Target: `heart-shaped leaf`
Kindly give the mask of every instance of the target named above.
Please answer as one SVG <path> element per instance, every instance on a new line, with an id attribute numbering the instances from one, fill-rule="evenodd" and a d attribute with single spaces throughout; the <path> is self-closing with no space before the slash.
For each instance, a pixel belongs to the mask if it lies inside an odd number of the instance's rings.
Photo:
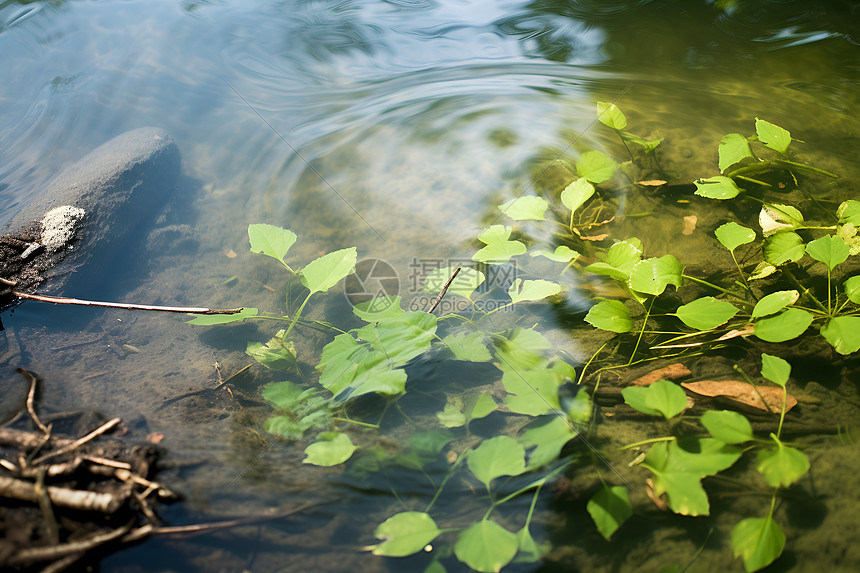
<path id="1" fill-rule="evenodd" d="M 590 151 L 583 154 L 576 163 L 576 169 L 579 176 L 593 183 L 597 184 L 605 181 L 611 178 L 619 166 L 611 159 L 603 153 L 599 151 Z"/>
<path id="2" fill-rule="evenodd" d="M 622 301 L 605 299 L 599 302 L 591 308 L 583 320 L 596 328 L 612 332 L 621 333 L 631 331 L 633 324 L 628 310 Z"/>
<path id="3" fill-rule="evenodd" d="M 781 358 L 764 353 L 762 355 L 762 364 L 761 375 L 765 378 L 784 388 L 789 378 L 791 371 L 791 366 L 787 361 Z"/>
<path id="4" fill-rule="evenodd" d="M 782 154 L 785 154 L 792 140 L 790 132 L 781 127 L 756 117 L 755 124 L 758 139 L 767 147 L 772 149 Z"/>
<path id="5" fill-rule="evenodd" d="M 670 283 L 679 289 L 682 283 L 682 268 L 677 259 L 672 255 L 665 255 L 662 257 L 645 259 L 635 264 L 630 273 L 628 283 L 631 289 L 643 293 L 653 295 L 660 295 Z"/>
<path id="6" fill-rule="evenodd" d="M 755 233 L 753 230 L 733 222 L 729 222 L 722 225 L 715 230 L 715 235 L 721 244 L 730 251 L 734 251 L 738 246 L 752 242 L 755 238 Z"/>
<path id="7" fill-rule="evenodd" d="M 484 573 L 491 573 L 498 572 L 512 560 L 516 554 L 519 546 L 517 536 L 496 523 L 488 519 L 484 519 L 473 524 L 460 533 L 454 547 L 454 552 L 458 559 L 474 570 Z"/>
<path id="8" fill-rule="evenodd" d="M 770 564 L 781 555 L 785 545 L 785 536 L 780 527 L 769 515 L 764 518 L 748 518 L 741 521 L 732 529 L 731 536 L 732 546 L 735 557 L 743 557 L 745 572 L 750 573 L 760 570 Z"/>
<path id="9" fill-rule="evenodd" d="M 714 177 L 698 179 L 694 183 L 697 189 L 694 194 L 708 198 L 722 200 L 730 199 L 738 195 L 742 191 L 731 178 L 723 176 L 714 176 Z"/>
<path id="10" fill-rule="evenodd" d="M 392 557 L 400 557 L 410 555 L 419 552 L 441 533 L 434 521 L 427 513 L 411 511 L 396 514 L 383 522 L 375 530 L 374 535 L 383 541 L 373 549 L 373 554 Z"/>
<path id="11" fill-rule="evenodd" d="M 499 206 L 499 210 L 505 215 L 515 220 L 544 220 L 544 215 L 549 205 L 545 199 L 535 196 L 522 196 L 511 200 Z"/>
<path id="12" fill-rule="evenodd" d="M 681 387 L 667 380 L 660 380 L 650 385 L 643 387 L 636 386 L 623 388 L 622 393 L 625 402 L 635 409 L 648 415 L 659 416 L 669 419 L 683 411 L 686 407 L 687 401 L 685 392 Z"/>
<path id="13" fill-rule="evenodd" d="M 470 453 L 466 461 L 469 468 L 478 480 L 485 484 L 488 488 L 493 479 L 506 475 L 518 475 L 524 472 L 526 468 L 525 461 L 525 452 L 522 445 L 511 437 L 502 435 L 483 441 L 480 446 Z"/>
<path id="14" fill-rule="evenodd" d="M 251 224 L 248 228 L 248 232 L 251 252 L 257 253 L 261 253 L 274 258 L 284 265 L 284 258 L 292 245 L 296 242 L 297 238 L 296 234 L 289 230 L 269 224 Z"/>
<path id="15" fill-rule="evenodd" d="M 814 259 L 825 264 L 831 272 L 835 266 L 847 260 L 850 253 L 850 249 L 848 245 L 842 238 L 832 235 L 826 235 L 812 241 L 806 245 L 806 252 Z"/>
<path id="16" fill-rule="evenodd" d="M 595 190 L 591 183 L 583 176 L 568 185 L 561 193 L 560 198 L 563 204 L 573 213 L 589 199 L 594 194 Z"/>
<path id="17" fill-rule="evenodd" d="M 701 420 L 702 424 L 715 439 L 728 444 L 739 444 L 753 439 L 753 434 L 751 425 L 748 419 L 740 413 L 722 410 L 709 410 L 702 415 Z"/>
<path id="18" fill-rule="evenodd" d="M 753 155 L 748 142 L 746 138 L 740 134 L 736 133 L 732 133 L 723 137 L 719 145 L 719 170 L 723 173 L 729 168 L 747 159 L 753 159 Z"/>

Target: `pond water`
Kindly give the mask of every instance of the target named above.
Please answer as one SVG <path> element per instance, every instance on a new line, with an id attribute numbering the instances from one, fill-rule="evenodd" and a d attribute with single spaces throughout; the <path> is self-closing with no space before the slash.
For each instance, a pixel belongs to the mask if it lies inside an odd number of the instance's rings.
<path id="1" fill-rule="evenodd" d="M 626 113 L 629 131 L 647 139 L 662 138 L 655 163 L 646 161 L 640 179 L 666 179 L 680 191 L 655 191 L 646 201 L 628 193 L 613 203 L 618 237 L 638 236 L 650 258 L 670 253 L 702 277 L 727 264 L 710 234 L 722 221 L 750 214 L 696 199 L 686 187 L 696 178 L 717 175 L 717 144 L 728 133 L 754 134 L 756 116 L 791 130 L 801 161 L 840 175 L 838 180 L 809 179 L 815 201 L 838 203 L 857 196 L 860 119 L 860 13 L 853 2 L 692 1 L 610 2 L 420 0 L 150 1 L 0 1 L 0 221 L 6 222 L 63 168 L 119 133 L 142 126 L 158 126 L 172 134 L 182 155 L 182 180 L 164 213 L 124 249 L 112 279 L 74 297 L 221 308 L 250 307 L 281 317 L 289 278 L 273 259 L 248 253 L 248 224 L 265 223 L 289 228 L 299 236 L 287 259 L 295 266 L 337 249 L 358 247 L 358 258 L 385 261 L 397 276 L 405 307 L 426 310 L 436 296 L 419 290 L 426 271 L 470 261 L 480 231 L 501 220 L 496 206 L 522 194 L 556 194 L 566 183 L 554 159 L 574 160 L 593 148 L 624 162 L 627 152 L 612 130 L 597 121 L 596 102 L 614 102 Z M 21 350 L 3 372 L 22 366 L 40 376 L 42 411 L 90 410 L 124 418 L 136 440 L 159 432 L 169 466 L 160 475 L 186 498 L 163 511 L 167 523 L 190 523 L 304 508 L 288 517 L 195 537 L 155 538 L 105 557 L 101 571 L 422 571 L 436 562 L 451 572 L 467 568 L 449 553 L 456 535 L 438 538 L 436 550 L 401 559 L 371 555 L 375 527 L 396 512 L 425 507 L 435 491 L 422 474 L 399 465 L 378 473 L 301 464 L 308 441 L 280 441 L 262 427 L 271 410 L 259 396 L 264 384 L 301 376 L 268 370 L 243 353 L 248 342 L 264 342 L 287 324 L 265 321 L 195 328 L 179 316 L 54 307 L 31 301 L 1 316 L 8 336 Z M 771 492 L 748 464 L 712 492 L 712 516 L 693 519 L 659 511 L 647 498 L 644 472 L 617 446 L 661 435 L 644 417 L 610 430 L 604 417 L 592 439 L 606 460 L 598 472 L 614 486 L 629 478 L 636 516 L 607 543 L 596 531 L 584 507 L 599 482 L 569 470 L 537 497 L 530 533 L 551 548 L 541 561 L 510 564 L 509 571 L 651 571 L 696 560 L 689 570 L 743 570 L 731 551 L 730 530 L 741 518 L 766 514 Z M 856 495 L 860 460 L 851 432 L 860 413 L 856 362 L 831 353 L 809 354 L 790 342 L 783 354 L 796 367 L 792 381 L 822 433 L 798 437 L 812 460 L 812 472 L 781 498 L 775 516 L 787 534 L 786 550 L 772 571 L 856 571 L 860 565 Z M 410 433 L 431 428 L 448 392 L 497 383 L 500 372 L 491 366 L 422 356 L 408 367 L 413 391 L 388 412 L 379 438 L 356 431 L 354 442 L 407 452 Z M 495 313 L 494 332 L 534 325 L 578 369 L 606 341 L 582 326 L 588 291 L 571 288 L 566 300 L 517 313 Z M 436 508 L 439 527 L 460 528 L 481 517 L 488 506 L 481 482 L 457 473 Z M 359 326 L 341 284 L 311 301 L 305 316 L 347 329 Z M 320 352 L 335 332 L 299 325 L 295 341 L 304 376 L 312 381 Z M 723 377 L 734 361 L 758 369 L 744 350 L 688 362 L 698 378 Z M 533 497 L 525 494 L 492 514 L 511 532 L 520 529 Z M 522 421 L 496 413 L 470 428 L 478 436 L 513 432 Z M 518 224 L 538 245 L 557 246 L 546 228 Z M 350 413 L 370 421 L 383 407 L 370 398 Z M 424 470 L 436 482 L 448 471 L 444 456 Z M 588 465 L 589 448 L 571 442 L 572 457 Z M 680 233 L 688 216 L 697 216 L 699 228 L 689 236 Z M 531 475 L 503 486 L 508 493 L 537 478 Z M 752 479 L 753 487 L 731 489 L 729 479 Z M 215 386 L 251 363 L 229 386 Z M 293 291 L 290 311 L 303 300 Z M 573 274 L 565 288 L 585 281 Z"/>

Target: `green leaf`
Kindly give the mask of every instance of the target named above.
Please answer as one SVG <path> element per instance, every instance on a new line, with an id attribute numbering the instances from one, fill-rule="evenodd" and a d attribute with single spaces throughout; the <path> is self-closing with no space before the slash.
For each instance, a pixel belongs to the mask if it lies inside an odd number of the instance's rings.
<path id="1" fill-rule="evenodd" d="M 723 137 L 719 145 L 719 169 L 722 174 L 729 168 L 745 160 L 754 158 L 748 142 L 746 138 L 740 134 L 736 133 L 732 133 Z"/>
<path id="2" fill-rule="evenodd" d="M 312 388 L 304 390 L 291 382 L 285 381 L 271 383 L 264 386 L 262 397 L 275 408 L 278 415 L 269 418 L 265 421 L 264 428 L 267 432 L 290 439 L 298 439 L 308 430 L 328 425 L 331 420 L 331 405 L 329 400 L 324 399 L 320 396 L 321 392 Z"/>
<path id="3" fill-rule="evenodd" d="M 504 335 L 494 339 L 496 355 L 500 362 L 502 370 L 511 368 L 530 369 L 544 361 L 542 357 L 542 352 L 550 348 L 550 343 L 544 336 L 534 330 L 517 327 Z"/>
<path id="4" fill-rule="evenodd" d="M 248 228 L 248 233 L 251 247 L 250 248 L 251 252 L 257 253 L 261 253 L 274 258 L 284 265 L 284 258 L 291 247 L 297 240 L 296 234 L 289 230 L 279 227 L 267 224 L 251 224 Z"/>
<path id="5" fill-rule="evenodd" d="M 610 487 L 605 485 L 587 502 L 587 509 L 601 535 L 608 541 L 614 533 L 632 514 L 632 508 L 626 488 L 621 486 Z"/>
<path id="6" fill-rule="evenodd" d="M 814 259 L 825 264 L 831 272 L 834 267 L 848 259 L 850 251 L 848 244 L 841 238 L 833 235 L 826 235 L 812 241 L 806 245 L 806 252 Z"/>
<path id="7" fill-rule="evenodd" d="M 389 321 L 367 325 L 357 331 L 359 338 L 369 343 L 374 349 L 383 353 L 388 361 L 398 366 L 404 365 L 413 358 L 429 350 L 437 328 L 437 319 L 434 315 L 421 311 L 411 311 L 404 313 L 401 319 L 396 321 Z"/>
<path id="8" fill-rule="evenodd" d="M 641 146 L 646 153 L 649 153 L 653 151 L 661 144 L 664 138 L 659 138 L 651 140 L 647 140 L 634 134 L 624 131 L 619 133 L 624 140 L 633 142 Z"/>
<path id="9" fill-rule="evenodd" d="M 491 264 L 497 264 L 507 262 L 511 257 L 522 254 L 526 252 L 526 248 L 524 244 L 518 241 L 512 241 L 508 240 L 512 232 L 512 228 L 501 225 L 492 225 L 480 234 L 477 239 L 487 245 L 473 255 L 472 260 L 477 262 L 481 262 Z"/>
<path id="10" fill-rule="evenodd" d="M 795 262 L 799 261 L 805 253 L 805 249 L 802 238 L 797 233 L 790 231 L 782 231 L 765 238 L 763 246 L 763 255 L 765 260 L 773 265 L 780 266 L 790 261 Z"/>
<path id="11" fill-rule="evenodd" d="M 732 198 L 740 194 L 742 190 L 738 187 L 732 179 L 724 176 L 715 176 L 708 178 L 702 178 L 694 181 L 696 188 L 695 194 L 707 198 L 723 200 Z"/>
<path id="12" fill-rule="evenodd" d="M 750 573 L 760 570 L 770 564 L 781 555 L 785 545 L 785 537 L 780 526 L 769 516 L 764 518 L 748 518 L 741 521 L 734 527 L 731 533 L 732 546 L 735 557 L 743 557 L 745 572 Z"/>
<path id="13" fill-rule="evenodd" d="M 505 405 L 513 412 L 533 416 L 549 413 L 560 408 L 558 397 L 558 387 L 562 384 L 563 380 L 559 372 L 551 368 L 546 368 L 541 365 L 530 369 L 520 369 L 502 364 L 503 373 L 502 382 L 508 395 L 505 400 Z"/>
<path id="14" fill-rule="evenodd" d="M 768 147 L 784 155 L 789 147 L 792 139 L 789 131 L 772 123 L 756 118 L 755 124 L 758 140 Z"/>
<path id="15" fill-rule="evenodd" d="M 474 393 L 465 397 L 455 396 L 449 396 L 443 411 L 436 414 L 440 422 L 444 427 L 449 428 L 465 426 L 474 419 L 479 419 L 484 417 L 496 410 L 497 405 L 490 394 L 482 393 Z"/>
<path id="16" fill-rule="evenodd" d="M 337 465 L 344 462 L 349 459 L 357 448 L 351 441 L 348 435 L 338 432 L 323 432 L 317 437 L 317 441 L 309 445 L 305 449 L 306 458 L 301 461 L 304 463 L 311 464 L 325 467 Z"/>
<path id="17" fill-rule="evenodd" d="M 773 487 L 786 487 L 795 482 L 807 472 L 810 466 L 808 457 L 798 449 L 784 445 L 777 441 L 777 446 L 758 451 L 756 469 L 765 479 L 768 484 Z"/>
<path id="18" fill-rule="evenodd" d="M 614 103 L 602 102 L 597 102 L 597 108 L 598 118 L 600 122 L 609 127 L 616 130 L 623 130 L 627 125 L 627 120 L 623 113 Z"/>
<path id="19" fill-rule="evenodd" d="M 755 319 L 759 317 L 768 316 L 777 312 L 788 306 L 794 304 L 799 298 L 799 292 L 795 290 L 789 290 L 787 291 L 778 291 L 767 295 L 759 300 L 752 311 L 751 318 Z"/>
<path id="20" fill-rule="evenodd" d="M 397 320 L 401 319 L 404 313 L 401 307 L 401 297 L 397 296 L 385 295 L 374 299 L 356 304 L 353 308 L 354 314 L 366 322 L 381 322 L 391 320 Z"/>
<path id="21" fill-rule="evenodd" d="M 550 204 L 544 199 L 536 196 L 521 196 L 498 206 L 501 213 L 515 220 L 544 220 L 544 215 Z"/>
<path id="22" fill-rule="evenodd" d="M 628 332 L 632 329 L 633 325 L 628 308 L 620 301 L 606 299 L 599 302 L 591 308 L 583 320 L 596 328 L 613 332 L 620 333 Z"/>
<path id="23" fill-rule="evenodd" d="M 296 351 L 293 343 L 284 339 L 285 330 L 281 329 L 271 339 L 264 344 L 257 342 L 251 342 L 247 344 L 246 353 L 263 365 L 270 369 L 282 371 L 288 371 L 296 367 Z"/>
<path id="24" fill-rule="evenodd" d="M 753 439 L 753 434 L 751 425 L 747 418 L 738 412 L 719 410 L 709 410 L 702 415 L 701 422 L 708 431 L 715 439 L 728 444 L 739 444 Z"/>
<path id="25" fill-rule="evenodd" d="M 471 268 L 462 268 L 451 283 L 446 294 L 456 294 L 471 300 L 472 293 L 484 282 L 485 278 L 483 273 Z M 448 282 L 455 271 L 457 267 L 444 267 L 446 268 L 435 269 L 426 277 L 423 288 L 425 292 L 434 293 L 440 292 Z"/>
<path id="26" fill-rule="evenodd" d="M 690 516 L 709 515 L 709 503 L 707 495 L 702 486 L 700 477 L 686 472 L 675 472 L 659 473 L 655 472 L 654 489 L 655 495 L 667 494 L 669 507 L 676 513 Z"/>
<path id="27" fill-rule="evenodd" d="M 448 335 L 442 341 L 452 352 L 457 360 L 473 362 L 489 362 L 492 358 L 490 352 L 484 344 L 482 335 L 477 332 L 470 333 L 461 332 L 463 333 Z"/>
<path id="28" fill-rule="evenodd" d="M 852 316 L 841 316 L 830 319 L 821 330 L 822 336 L 841 354 L 845 355 L 855 353 L 860 347 L 860 317 Z"/>
<path id="29" fill-rule="evenodd" d="M 790 205 L 774 204 L 766 204 L 762 208 L 759 214 L 759 223 L 762 228 L 765 238 L 782 231 L 786 231 L 795 230 L 804 226 L 804 218 L 801 212 L 796 208 Z"/>
<path id="30" fill-rule="evenodd" d="M 567 185 L 559 197 L 563 204 L 573 213 L 580 207 L 594 194 L 595 190 L 591 183 L 585 178 L 582 177 Z"/>
<path id="31" fill-rule="evenodd" d="M 844 281 L 843 285 L 847 298 L 856 304 L 860 304 L 860 275 L 849 278 Z"/>
<path id="32" fill-rule="evenodd" d="M 373 549 L 373 554 L 392 557 L 401 557 L 414 554 L 422 550 L 442 532 L 428 513 L 409 511 L 396 514 L 383 522 L 375 530 L 374 535 L 383 541 Z"/>
<path id="33" fill-rule="evenodd" d="M 854 200 L 848 200 L 841 203 L 837 211 L 837 215 L 839 219 L 839 224 L 851 224 L 860 227 L 860 201 Z"/>
<path id="34" fill-rule="evenodd" d="M 354 271 L 357 257 L 357 251 L 355 247 L 351 247 L 326 254 L 310 262 L 301 270 L 301 281 L 312 293 L 325 292 Z"/>
<path id="35" fill-rule="evenodd" d="M 715 235 L 718 240 L 724 247 L 730 251 L 734 251 L 738 246 L 752 242 L 756 236 L 753 230 L 733 222 L 729 222 L 722 225 L 715 230 Z"/>
<path id="36" fill-rule="evenodd" d="M 557 459 L 564 445 L 579 434 L 569 422 L 558 415 L 544 416 L 528 425 L 518 441 L 528 453 L 527 457 L 528 461 L 526 469 L 531 470 L 553 462 Z"/>
<path id="37" fill-rule="evenodd" d="M 755 323 L 754 330 L 754 334 L 759 338 L 768 342 L 782 342 L 796 338 L 803 334 L 811 324 L 813 319 L 813 315 L 806 311 L 793 308 L 789 308 L 775 316 L 759 320 Z"/>
<path id="38" fill-rule="evenodd" d="M 580 253 L 571 249 L 565 245 L 561 245 L 556 248 L 554 252 L 547 250 L 540 250 L 529 253 L 533 257 L 541 256 L 560 263 L 569 263 L 574 261 L 580 257 Z"/>
<path id="39" fill-rule="evenodd" d="M 641 261 L 642 250 L 640 241 L 634 237 L 614 244 L 609 248 L 606 254 L 605 261 L 591 264 L 585 268 L 586 271 L 601 275 L 608 276 L 618 280 L 627 281 L 634 266 Z"/>
<path id="40" fill-rule="evenodd" d="M 719 300 L 713 297 L 707 296 L 695 300 L 678 308 L 676 313 L 679 319 L 685 324 L 690 327 L 699 330 L 710 330 L 728 321 L 738 313 L 739 309 L 730 303 L 726 301 Z"/>
<path id="41" fill-rule="evenodd" d="M 473 451 L 468 455 L 467 464 L 469 468 L 478 480 L 485 484 L 488 489 L 493 479 L 504 475 L 513 476 L 523 473 L 526 469 L 524 456 L 525 452 L 523 446 L 511 437 L 502 435 L 484 441 Z"/>
<path id="42" fill-rule="evenodd" d="M 789 378 L 791 371 L 791 366 L 787 361 L 781 358 L 764 353 L 762 355 L 762 366 L 761 373 L 763 377 L 784 388 Z"/>
<path id="43" fill-rule="evenodd" d="M 516 554 L 519 546 L 517 536 L 489 519 L 484 519 L 473 524 L 460 533 L 454 547 L 454 552 L 458 559 L 474 570 L 484 573 L 498 572 L 512 560 Z"/>
<path id="44" fill-rule="evenodd" d="M 675 416 L 684 410 L 687 402 L 684 390 L 679 386 L 669 381 L 662 379 L 648 386 L 632 386 L 622 389 L 622 395 L 626 403 L 635 409 L 648 415 L 659 416 L 669 419 Z"/>
<path id="45" fill-rule="evenodd" d="M 198 325 L 210 325 L 223 324 L 242 321 L 243 319 L 254 317 L 258 315 L 258 308 L 243 308 L 240 312 L 229 315 L 225 314 L 203 315 L 198 315 L 193 319 L 187 322 L 187 324 Z"/>
<path id="46" fill-rule="evenodd" d="M 595 184 L 603 182 L 611 178 L 614 174 L 618 166 L 615 162 L 603 153 L 599 151 L 591 151 L 583 153 L 576 163 L 577 174 L 582 178 L 586 179 L 590 182 Z"/>
<path id="47" fill-rule="evenodd" d="M 645 259 L 636 264 L 631 271 L 628 283 L 631 289 L 643 293 L 653 295 L 660 295 L 670 283 L 679 289 L 682 282 L 682 271 L 679 261 L 672 255 L 665 255 L 662 257 Z"/>
<path id="48" fill-rule="evenodd" d="M 513 304 L 528 301 L 533 301 L 540 300 L 558 294 L 561 290 L 561 286 L 557 283 L 544 280 L 528 280 L 524 281 L 518 278 L 514 280 L 508 292 Z"/>
<path id="49" fill-rule="evenodd" d="M 518 552 L 514 561 L 517 563 L 535 563 L 539 561 L 550 548 L 539 546 L 530 533 L 528 526 L 525 526 L 516 533 L 518 544 Z"/>

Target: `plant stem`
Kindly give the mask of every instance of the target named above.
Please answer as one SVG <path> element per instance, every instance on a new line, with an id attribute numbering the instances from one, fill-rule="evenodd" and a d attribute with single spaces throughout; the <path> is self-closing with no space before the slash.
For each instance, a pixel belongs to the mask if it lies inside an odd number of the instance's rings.
<path id="1" fill-rule="evenodd" d="M 728 290 L 713 284 L 705 280 L 690 276 L 682 273 L 681 277 L 714 289 L 719 291 L 740 301 L 747 306 L 751 306 L 751 304 L 743 298 L 736 294 Z"/>
<path id="2" fill-rule="evenodd" d="M 733 251 L 730 251 L 731 256 L 742 279 L 743 283 L 750 294 L 757 300 L 757 298 L 753 292 L 735 256 Z"/>
<path id="3" fill-rule="evenodd" d="M 584 379 L 585 372 L 591 363 L 605 347 L 610 342 L 607 341 L 592 355 L 584 366 L 581 372 L 577 385 L 581 385 Z"/>
<path id="4" fill-rule="evenodd" d="M 808 288 L 804 287 L 794 275 L 787 269 L 782 269 L 782 273 L 786 276 L 799 288 L 803 295 L 808 296 L 821 310 L 829 315 L 829 310 L 812 294 Z"/>
<path id="5" fill-rule="evenodd" d="M 379 425 L 375 424 L 367 423 L 354 420 L 348 418 L 336 417 L 332 416 L 332 420 L 342 422 L 344 422 L 356 425 L 375 429 L 379 429 Z"/>
<path id="6" fill-rule="evenodd" d="M 652 298 L 645 315 L 643 322 L 642 329 L 641 329 L 635 346 L 630 358 L 628 362 L 628 366 L 632 364 L 639 346 L 641 342 L 650 313 L 654 302 L 654 298 Z"/>
<path id="7" fill-rule="evenodd" d="M 673 436 L 665 436 L 663 437 L 655 438 L 634 443 L 628 444 L 618 449 L 625 450 L 640 446 L 645 445 L 656 443 L 663 442 L 675 441 L 677 439 Z"/>
<path id="8" fill-rule="evenodd" d="M 287 340 L 291 332 L 301 315 L 303 310 L 313 293 L 314 292 L 310 292 L 307 296 L 295 314 L 292 321 L 283 337 L 284 340 Z"/>

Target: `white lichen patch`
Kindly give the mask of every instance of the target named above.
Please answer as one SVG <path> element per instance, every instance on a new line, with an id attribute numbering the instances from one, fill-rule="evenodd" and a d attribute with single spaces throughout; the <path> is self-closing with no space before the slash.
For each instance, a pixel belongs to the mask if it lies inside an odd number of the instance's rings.
<path id="1" fill-rule="evenodd" d="M 63 246 L 70 242 L 74 236 L 78 224 L 83 218 L 85 214 L 85 210 L 69 205 L 54 208 L 46 213 L 41 222 L 42 229 L 41 242 L 45 247 L 57 249 Z"/>

